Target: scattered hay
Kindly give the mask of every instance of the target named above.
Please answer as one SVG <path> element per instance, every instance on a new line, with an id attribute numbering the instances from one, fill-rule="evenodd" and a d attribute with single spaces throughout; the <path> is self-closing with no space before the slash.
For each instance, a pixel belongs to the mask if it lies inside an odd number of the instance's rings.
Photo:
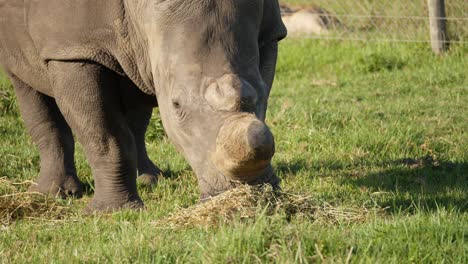
<path id="1" fill-rule="evenodd" d="M 288 221 L 295 219 L 304 219 L 315 223 L 326 224 L 346 224 L 363 222 L 369 219 L 372 215 L 383 213 L 384 209 L 378 208 L 360 208 L 336 207 L 312 197 L 303 195 L 299 195 L 273 190 L 270 186 L 256 187 L 244 185 L 219 195 L 204 203 L 197 204 L 189 208 L 182 208 L 167 217 L 154 222 L 155 226 L 172 228 L 195 227 L 200 227 L 207 228 L 230 223 L 237 219 L 244 220 L 252 220 L 261 215 L 265 215 L 269 217 L 276 216 L 284 217 Z"/>
<path id="2" fill-rule="evenodd" d="M 384 208 L 368 208 L 364 207 L 356 208 L 334 206 L 313 197 L 272 190 L 271 186 L 255 187 L 244 185 L 212 198 L 206 202 L 197 204 L 189 208 L 181 208 L 174 213 L 153 223 L 158 227 L 167 228 L 174 228 L 197 227 L 208 228 L 231 223 L 238 220 L 254 220 L 260 216 L 275 217 L 280 217 L 289 221 L 297 219 L 323 224 L 347 224 L 364 222 L 374 215 L 384 213 Z M 0 226 L 7 226 L 16 221 L 23 219 L 43 219 L 54 220 L 61 219 L 69 213 L 69 207 L 61 205 L 58 200 L 38 193 L 19 192 L 18 189 L 24 189 L 30 182 L 15 183 L 0 177 Z"/>
<path id="3" fill-rule="evenodd" d="M 9 225 L 15 221 L 22 219 L 40 218 L 55 219 L 61 219 L 68 210 L 68 208 L 59 204 L 56 200 L 39 193 L 18 192 L 18 189 L 24 185 L 28 185 L 32 182 L 13 183 L 5 178 L 0 178 L 0 187 L 3 193 L 8 192 L 9 194 L 0 196 L 0 225 L 5 226 Z"/>

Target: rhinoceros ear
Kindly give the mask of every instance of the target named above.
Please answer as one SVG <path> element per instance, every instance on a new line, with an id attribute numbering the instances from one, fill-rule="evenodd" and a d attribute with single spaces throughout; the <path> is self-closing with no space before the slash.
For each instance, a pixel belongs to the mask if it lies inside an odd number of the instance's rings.
<path id="1" fill-rule="evenodd" d="M 259 42 L 261 47 L 265 43 L 273 41 L 278 41 L 285 38 L 287 35 L 287 30 L 281 18 L 281 14 L 279 5 L 278 0 L 265 0 L 264 3 L 263 17 L 259 37 Z"/>

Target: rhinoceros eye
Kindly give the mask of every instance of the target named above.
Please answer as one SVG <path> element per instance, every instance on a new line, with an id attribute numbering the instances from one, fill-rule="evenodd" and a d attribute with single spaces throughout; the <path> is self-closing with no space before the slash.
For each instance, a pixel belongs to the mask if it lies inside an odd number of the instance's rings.
<path id="1" fill-rule="evenodd" d="M 174 108 L 176 109 L 180 109 L 181 107 L 181 105 L 179 101 L 175 100 L 172 102 Z"/>

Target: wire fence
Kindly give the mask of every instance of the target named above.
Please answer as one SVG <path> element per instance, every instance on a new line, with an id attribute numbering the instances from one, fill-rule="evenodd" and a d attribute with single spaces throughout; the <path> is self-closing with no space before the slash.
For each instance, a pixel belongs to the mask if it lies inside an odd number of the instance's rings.
<path id="1" fill-rule="evenodd" d="M 282 12 L 284 17 L 290 17 L 299 12 L 308 12 L 318 16 L 323 30 L 307 35 L 312 38 L 371 41 L 423 43 L 431 42 L 429 23 L 429 15 L 428 0 L 283 0 L 282 5 Z M 448 38 L 451 43 L 468 43 L 468 0 L 445 0 L 447 32 Z"/>

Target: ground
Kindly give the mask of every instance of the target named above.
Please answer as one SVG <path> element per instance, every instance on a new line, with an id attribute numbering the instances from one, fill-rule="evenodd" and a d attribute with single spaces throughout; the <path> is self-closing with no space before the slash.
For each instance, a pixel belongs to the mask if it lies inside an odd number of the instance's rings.
<path id="1" fill-rule="evenodd" d="M 139 188 L 148 210 L 139 212 L 127 211 L 106 215 L 83 216 L 82 210 L 92 194 L 93 179 L 80 147 L 77 156 L 79 177 L 90 186 L 84 199 L 46 200 L 44 204 L 57 211 L 19 215 L 0 224 L 0 262 L 13 263 L 48 262 L 121 262 L 266 263 L 349 262 L 422 263 L 433 262 L 468 263 L 468 110 L 467 45 L 453 45 L 450 52 L 443 56 L 434 56 L 426 44 L 408 44 L 345 42 L 289 39 L 281 43 L 277 77 L 270 100 L 267 121 L 276 138 L 277 153 L 273 162 L 277 173 L 282 179 L 283 191 L 308 196 L 335 210 L 351 209 L 364 218 L 317 219 L 266 213 L 260 209 L 253 219 L 235 219 L 227 223 L 209 227 L 172 228 L 156 223 L 161 219 L 197 203 L 198 193 L 195 175 L 163 134 L 156 112 L 147 139 L 150 156 L 168 175 L 153 189 Z M 0 178 L 0 196 L 26 190 L 28 184 L 10 185 L 33 179 L 38 172 L 38 154 L 24 130 L 9 83 L 2 77 L 0 84 Z"/>

